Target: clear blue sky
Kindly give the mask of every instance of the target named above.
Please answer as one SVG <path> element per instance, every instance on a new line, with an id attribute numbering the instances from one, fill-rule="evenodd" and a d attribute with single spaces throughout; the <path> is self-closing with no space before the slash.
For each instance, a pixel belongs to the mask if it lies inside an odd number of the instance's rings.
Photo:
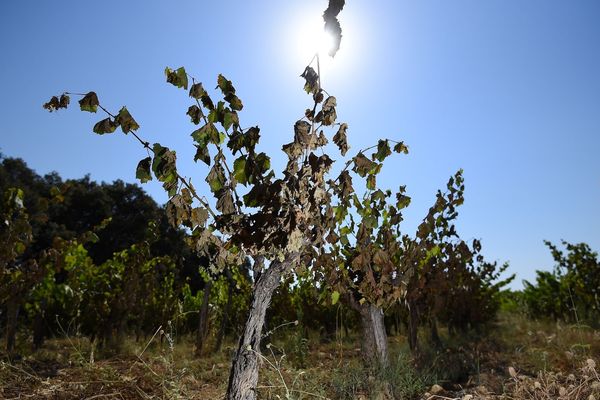
<path id="1" fill-rule="evenodd" d="M 511 271 L 519 274 L 514 287 L 521 287 L 521 279 L 533 279 L 535 269 L 549 269 L 553 262 L 542 240 L 585 242 L 600 251 L 600 3 L 596 0 L 493 0 L 365 1 L 349 0 L 340 17 L 345 36 L 338 56 L 324 69 L 323 86 L 338 98 L 338 119 L 349 123 L 349 141 L 354 151 L 372 144 L 378 136 L 405 140 L 412 153 L 389 161 L 379 182 L 385 189 L 405 184 L 413 199 L 405 229 L 412 231 L 450 175 L 459 168 L 465 169 L 466 199 L 457 226 L 463 238 L 481 238 L 488 259 L 511 262 Z M 139 132 L 151 142 L 158 141 L 177 150 L 180 167 L 200 185 L 205 170 L 192 162 L 191 128 L 185 113 L 189 104 L 186 94 L 165 83 L 163 68 L 182 66 L 211 88 L 219 72 L 233 81 L 245 106 L 241 117 L 243 126 L 260 125 L 264 151 L 275 153 L 274 165 L 284 164 L 280 146 L 290 141 L 293 124 L 309 104 L 299 76 L 310 56 L 297 47 L 309 22 L 319 18 L 327 0 L 202 2 L 198 1 L 104 1 L 100 2 L 9 0 L 0 2 L 0 86 L 0 149 L 6 156 L 21 157 L 40 174 L 56 170 L 65 178 L 78 178 L 89 172 L 94 180 L 135 182 L 135 165 L 146 154 L 135 142 L 121 135 L 98 137 L 90 131 L 98 116 L 71 110 L 49 115 L 41 106 L 54 93 L 96 90 L 102 102 L 114 111 L 125 104 L 143 128 Z M 144 186 L 160 203 L 167 199 L 156 183 Z"/>

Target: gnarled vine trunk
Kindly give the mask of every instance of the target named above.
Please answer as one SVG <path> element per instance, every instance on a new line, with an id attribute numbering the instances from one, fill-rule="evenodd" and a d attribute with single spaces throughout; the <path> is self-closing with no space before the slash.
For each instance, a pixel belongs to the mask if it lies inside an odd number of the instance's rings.
<path id="1" fill-rule="evenodd" d="M 231 400 L 253 400 L 257 398 L 256 388 L 258 381 L 260 345 L 266 312 L 274 292 L 280 284 L 281 280 L 292 268 L 298 257 L 298 253 L 287 255 L 286 260 L 272 262 L 268 269 L 262 272 L 256 281 L 251 302 L 249 313 L 231 368 L 226 399 Z"/>
<path id="2" fill-rule="evenodd" d="M 382 309 L 372 304 L 365 303 L 359 306 L 359 312 L 361 320 L 361 327 L 363 335 L 361 346 L 362 355 L 366 364 L 370 366 L 385 367 L 388 363 L 388 349 L 387 336 L 384 321 L 384 314 Z"/>

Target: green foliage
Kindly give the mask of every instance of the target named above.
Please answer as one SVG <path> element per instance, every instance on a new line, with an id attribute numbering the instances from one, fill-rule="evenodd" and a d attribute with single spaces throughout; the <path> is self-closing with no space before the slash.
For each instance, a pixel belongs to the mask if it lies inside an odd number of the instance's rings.
<path id="1" fill-rule="evenodd" d="M 525 288 L 523 292 L 523 298 L 530 316 L 537 318 L 547 318 L 558 319 L 574 323 L 584 322 L 593 326 L 598 326 L 600 319 L 600 263 L 597 252 L 592 251 L 586 243 L 573 244 L 563 241 L 566 253 L 550 242 L 544 242 L 549 248 L 556 263 L 553 271 L 538 271 L 535 284 L 524 281 Z"/>

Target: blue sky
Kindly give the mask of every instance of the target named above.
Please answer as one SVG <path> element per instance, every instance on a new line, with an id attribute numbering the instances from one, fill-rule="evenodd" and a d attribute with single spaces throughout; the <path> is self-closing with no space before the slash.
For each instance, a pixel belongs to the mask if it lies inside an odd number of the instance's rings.
<path id="1" fill-rule="evenodd" d="M 339 17 L 345 34 L 337 57 L 323 66 L 323 86 L 338 99 L 338 120 L 349 122 L 349 142 L 354 151 L 374 144 L 380 136 L 406 141 L 412 153 L 388 161 L 378 183 L 386 189 L 405 184 L 414 201 L 407 213 L 406 230 L 412 231 L 450 175 L 460 168 L 465 169 L 466 197 L 457 225 L 462 238 L 481 238 L 486 258 L 511 262 L 511 271 L 519 275 L 513 287 L 521 287 L 521 279 L 533 279 L 535 269 L 549 269 L 553 262 L 542 240 L 585 242 L 600 251 L 600 15 L 600 2 L 593 0 L 497 0 L 349 1 Z M 264 151 L 274 154 L 273 165 L 280 166 L 285 161 L 279 147 L 292 137 L 292 126 L 309 104 L 299 76 L 311 55 L 301 45 L 328 1 L 231 1 L 227 2 L 163 1 L 44 2 L 24 0 L 0 2 L 0 83 L 4 93 L 0 100 L 0 149 L 6 156 L 21 157 L 40 174 L 56 170 L 65 178 L 78 178 L 89 172 L 94 180 L 135 182 L 135 165 L 146 154 L 135 142 L 121 135 L 95 136 L 90 129 L 100 117 L 73 110 L 50 115 L 40 106 L 52 96 L 66 90 L 76 92 L 97 91 L 102 103 L 114 110 L 125 104 L 142 127 L 139 133 L 152 142 L 158 141 L 176 150 L 180 168 L 200 186 L 206 170 L 194 164 L 187 110 L 189 103 L 186 94 L 165 83 L 163 68 L 182 66 L 211 88 L 219 72 L 232 80 L 243 103 L 242 126 L 260 125 Z M 150 183 L 144 186 L 160 203 L 167 200 L 159 185 Z"/>

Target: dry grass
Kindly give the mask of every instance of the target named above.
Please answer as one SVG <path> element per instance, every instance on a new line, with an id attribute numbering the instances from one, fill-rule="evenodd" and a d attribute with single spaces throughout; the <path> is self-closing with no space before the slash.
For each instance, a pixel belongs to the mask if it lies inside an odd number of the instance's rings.
<path id="1" fill-rule="evenodd" d="M 600 382 L 596 364 L 600 359 L 600 333 L 591 329 L 544 322 L 534 322 L 513 316 L 505 316 L 491 334 L 477 342 L 465 339 L 461 344 L 448 341 L 449 349 L 433 356 L 433 369 L 417 371 L 411 366 L 402 337 L 390 337 L 390 349 L 397 364 L 383 372 L 363 370 L 360 363 L 358 337 L 345 338 L 322 344 L 316 336 L 305 342 L 293 328 L 273 338 L 271 346 L 264 350 L 258 391 L 260 399 L 392 399 L 409 399 L 418 398 L 430 400 L 471 399 L 600 400 Z M 87 339 L 72 338 L 54 339 L 47 342 L 42 350 L 13 363 L 0 362 L 0 399 L 224 399 L 231 358 L 235 347 L 234 341 L 226 342 L 222 351 L 198 358 L 193 355 L 193 344 L 189 338 L 181 338 L 175 343 L 169 335 L 159 336 L 142 343 L 126 340 L 119 354 L 114 355 L 94 349 Z M 463 376 L 458 380 L 447 379 L 452 375 Z M 392 386 L 383 384 L 382 379 L 392 382 Z M 426 377 L 432 370 L 438 375 Z"/>

